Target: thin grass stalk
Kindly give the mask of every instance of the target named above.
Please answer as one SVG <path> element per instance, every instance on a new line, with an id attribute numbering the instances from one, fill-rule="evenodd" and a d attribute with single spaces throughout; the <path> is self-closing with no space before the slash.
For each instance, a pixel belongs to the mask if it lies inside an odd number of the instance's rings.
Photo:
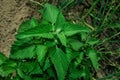
<path id="1" fill-rule="evenodd" d="M 91 12 L 96 6 L 98 4 L 99 0 L 96 0 L 92 5 L 87 12 L 82 18 L 83 19 L 85 19 Z"/>

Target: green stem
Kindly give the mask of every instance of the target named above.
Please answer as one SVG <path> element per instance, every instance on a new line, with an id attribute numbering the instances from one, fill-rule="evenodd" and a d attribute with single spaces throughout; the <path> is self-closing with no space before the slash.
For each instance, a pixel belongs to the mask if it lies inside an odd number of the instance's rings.
<path id="1" fill-rule="evenodd" d="M 36 1 L 32 0 L 29 0 L 33 3 L 39 5 L 42 7 L 43 7 L 45 6 Z"/>
<path id="2" fill-rule="evenodd" d="M 103 27 L 104 24 L 107 19 L 108 16 L 111 10 L 111 7 L 110 7 L 103 20 L 101 24 L 100 28 Z"/>
<path id="3" fill-rule="evenodd" d="M 68 1 L 66 5 L 62 7 L 62 10 L 73 2 L 75 0 L 70 0 L 69 3 Z"/>
<path id="4" fill-rule="evenodd" d="M 86 18 L 89 13 L 90 15 L 91 10 L 92 11 L 99 1 L 100 0 L 96 0 L 92 5 L 85 15 L 81 18 L 84 19 Z"/>
<path id="5" fill-rule="evenodd" d="M 92 30 L 94 31 L 96 29 L 87 23 L 85 22 L 84 22 L 84 24 Z"/>
<path id="6" fill-rule="evenodd" d="M 97 80 L 116 80 L 114 79 L 109 79 L 111 78 L 117 76 L 115 77 L 120 76 L 120 71 L 112 74 L 109 74 L 109 75 L 103 78 Z M 117 77 L 116 79 L 118 80 Z"/>
<path id="7" fill-rule="evenodd" d="M 120 2 L 115 8 L 112 14 L 112 15 L 119 9 L 120 5 Z"/>
<path id="8" fill-rule="evenodd" d="M 111 39 L 120 34 L 120 32 L 118 32 L 118 33 L 104 40 L 103 43 Z"/>
<path id="9" fill-rule="evenodd" d="M 118 33 L 108 38 L 103 40 L 102 42 L 97 45 L 98 46 L 102 44 L 116 36 L 118 36 L 120 33 L 119 31 Z"/>

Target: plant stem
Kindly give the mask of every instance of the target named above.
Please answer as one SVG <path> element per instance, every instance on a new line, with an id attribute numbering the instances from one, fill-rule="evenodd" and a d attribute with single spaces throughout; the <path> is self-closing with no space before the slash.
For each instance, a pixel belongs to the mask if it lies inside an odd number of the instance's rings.
<path id="1" fill-rule="evenodd" d="M 118 32 L 118 33 L 104 40 L 103 43 L 107 41 L 120 34 L 120 32 Z"/>
<path id="2" fill-rule="evenodd" d="M 33 3 L 39 5 L 42 7 L 43 7 L 45 6 L 36 1 L 32 0 L 29 0 Z"/>
<path id="3" fill-rule="evenodd" d="M 74 0 L 70 0 L 70 2 L 69 0 L 65 6 L 63 6 L 62 10 L 72 3 Z"/>
<path id="4" fill-rule="evenodd" d="M 119 9 L 120 5 L 120 2 L 115 8 L 112 14 L 112 15 Z"/>
<path id="5" fill-rule="evenodd" d="M 92 5 L 87 12 L 82 18 L 83 19 L 85 19 L 90 12 L 92 11 L 99 1 L 100 0 L 96 0 Z"/>
<path id="6" fill-rule="evenodd" d="M 102 44 L 116 36 L 118 36 L 120 33 L 119 31 L 118 33 L 110 37 L 105 39 L 100 43 L 96 46 L 98 46 Z"/>
<path id="7" fill-rule="evenodd" d="M 111 9 L 110 7 L 104 18 L 101 24 L 100 28 L 104 25 L 105 21 L 106 21 L 110 11 L 111 11 Z"/>
<path id="8" fill-rule="evenodd" d="M 96 29 L 87 23 L 85 22 L 84 22 L 84 24 L 92 30 L 94 31 Z"/>

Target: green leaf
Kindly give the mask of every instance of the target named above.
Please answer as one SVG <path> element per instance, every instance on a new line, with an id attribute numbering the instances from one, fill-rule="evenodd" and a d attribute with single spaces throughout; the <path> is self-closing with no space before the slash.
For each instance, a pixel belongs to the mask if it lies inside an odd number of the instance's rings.
<path id="1" fill-rule="evenodd" d="M 80 53 L 78 52 L 73 51 L 71 48 L 66 48 L 66 55 L 69 62 L 70 62 L 74 59 L 79 56 Z"/>
<path id="2" fill-rule="evenodd" d="M 94 68 L 95 68 L 96 71 L 99 67 L 98 59 L 96 51 L 94 49 L 90 49 L 89 47 L 88 51 L 88 55 L 92 63 Z"/>
<path id="3" fill-rule="evenodd" d="M 74 35 L 78 33 L 85 32 L 90 32 L 90 29 L 86 27 L 81 26 L 77 24 L 67 23 L 64 24 L 64 29 L 63 29 L 66 36 L 70 36 Z"/>
<path id="4" fill-rule="evenodd" d="M 12 45 L 11 52 L 12 54 L 12 51 L 15 52 L 20 49 L 22 49 L 29 46 L 33 45 L 33 44 L 39 40 L 37 39 L 41 39 L 38 37 L 39 38 L 34 38 L 30 37 L 32 38 L 27 38 L 19 39 L 13 42 L 15 43 Z"/>
<path id="5" fill-rule="evenodd" d="M 17 69 L 17 72 L 20 77 L 23 78 L 25 77 L 25 75 L 21 69 Z"/>
<path id="6" fill-rule="evenodd" d="M 71 39 L 70 42 L 69 42 L 73 50 L 78 51 L 84 44 L 81 42 L 77 40 L 73 39 Z"/>
<path id="7" fill-rule="evenodd" d="M 32 18 L 30 22 L 30 26 L 37 27 L 35 26 L 39 26 L 39 22 L 34 18 Z"/>
<path id="8" fill-rule="evenodd" d="M 54 65 L 56 72 L 57 72 L 58 80 L 64 80 L 66 75 L 69 63 L 66 55 L 61 49 L 57 48 L 55 52 L 54 54 L 53 52 L 53 55 L 51 57 L 52 62 Z"/>
<path id="9" fill-rule="evenodd" d="M 70 48 L 66 48 L 66 55 L 69 62 L 71 62 L 71 61 L 73 58 L 73 54 L 71 49 Z"/>
<path id="10" fill-rule="evenodd" d="M 81 34 L 81 39 L 82 41 L 86 41 L 88 37 L 87 33 L 83 32 L 79 34 Z"/>
<path id="11" fill-rule="evenodd" d="M 51 29 L 51 25 L 41 25 L 41 27 L 39 26 L 40 27 L 36 27 L 26 31 L 27 32 L 23 32 L 16 35 L 16 38 L 21 39 L 32 37 L 38 37 L 49 38 L 53 38 L 54 37 L 52 33 L 50 33 Z"/>
<path id="12" fill-rule="evenodd" d="M 33 80 L 30 76 L 26 76 L 22 79 L 27 80 Z"/>
<path id="13" fill-rule="evenodd" d="M 57 35 L 59 39 L 62 44 L 62 45 L 66 46 L 67 44 L 67 40 L 65 35 L 63 34 L 65 33 L 58 33 Z"/>
<path id="14" fill-rule="evenodd" d="M 43 68 L 44 71 L 48 69 L 50 66 L 50 60 L 47 58 L 45 62 L 45 64 Z"/>
<path id="15" fill-rule="evenodd" d="M 3 62 L 4 63 L 5 60 L 7 60 L 7 58 L 4 54 L 0 52 L 0 66 Z"/>
<path id="16" fill-rule="evenodd" d="M 30 58 L 34 57 L 35 53 L 34 51 L 35 47 L 36 46 L 32 46 L 19 50 L 15 51 L 17 52 L 11 53 L 10 57 L 14 59 L 21 59 Z"/>
<path id="17" fill-rule="evenodd" d="M 36 47 L 36 51 L 38 62 L 40 62 L 45 58 L 47 51 L 47 47 L 42 45 L 37 45 Z"/>
<path id="18" fill-rule="evenodd" d="M 111 28 L 116 28 L 120 29 L 120 23 L 113 23 L 115 24 L 111 24 L 110 27 Z"/>
<path id="19" fill-rule="evenodd" d="M 52 23 L 53 24 L 56 22 L 59 11 L 55 6 L 49 4 L 45 4 L 45 7 L 42 14 L 43 18 L 44 19 Z"/>
<path id="20" fill-rule="evenodd" d="M 83 72 L 79 70 L 75 71 L 74 71 L 68 76 L 74 80 L 78 79 L 82 77 L 82 74 Z"/>
<path id="21" fill-rule="evenodd" d="M 27 31 L 28 30 L 37 26 L 39 26 L 39 25 L 38 21 L 34 18 L 31 18 L 33 19 L 27 20 L 23 22 L 22 23 L 19 28 L 18 31 L 18 33 Z"/>
<path id="22" fill-rule="evenodd" d="M 81 74 L 84 79 L 85 80 L 90 80 L 90 70 L 88 66 L 86 64 L 85 66 L 82 70 Z"/>
<path id="23" fill-rule="evenodd" d="M 54 69 L 51 67 L 47 69 L 47 72 L 49 76 L 47 76 L 48 79 L 47 80 L 50 80 L 52 78 L 56 80 L 58 80 L 55 72 Z M 46 79 L 45 80 L 46 80 Z"/>
<path id="24" fill-rule="evenodd" d="M 31 70 L 32 72 L 35 66 L 36 66 L 36 62 L 21 62 L 20 64 L 19 62 L 19 67 L 18 68 L 24 72 L 26 73 L 24 74 L 27 74 L 31 72 Z"/>
<path id="25" fill-rule="evenodd" d="M 15 71 L 15 69 L 11 67 L 5 66 L 4 67 L 0 67 L 0 75 L 3 77 L 7 76 Z"/>
<path id="26" fill-rule="evenodd" d="M 83 69 L 74 68 L 72 65 L 70 68 L 70 75 L 69 73 L 70 80 L 72 78 L 74 80 L 80 80 L 78 79 L 83 78 L 83 80 L 90 80 L 90 72 L 89 67 L 85 66 L 83 66 Z"/>
<path id="27" fill-rule="evenodd" d="M 15 72 L 17 64 L 15 62 L 11 61 L 7 61 L 3 63 L 0 67 L 0 75 L 3 77 L 7 76 L 13 73 L 14 72 Z"/>
<path id="28" fill-rule="evenodd" d="M 41 20 L 41 24 L 51 24 L 49 22 L 43 19 Z"/>
<path id="29" fill-rule="evenodd" d="M 2 65 L 3 67 L 3 65 L 11 67 L 16 67 L 17 66 L 16 62 L 8 59 L 8 60 L 5 61 Z"/>
<path id="30" fill-rule="evenodd" d="M 31 74 L 43 74 L 43 72 L 39 64 L 37 63 L 35 63 L 34 66 L 33 70 L 29 73 Z"/>
<path id="31" fill-rule="evenodd" d="M 62 16 L 62 12 L 63 11 L 59 12 L 56 23 L 55 24 L 56 28 L 58 29 L 62 29 L 63 26 L 66 21 L 63 15 Z"/>
<path id="32" fill-rule="evenodd" d="M 80 52 L 78 57 L 76 58 L 75 65 L 76 66 L 80 65 L 81 61 L 82 62 L 84 55 L 84 53 L 82 52 Z"/>
<path id="33" fill-rule="evenodd" d="M 100 41 L 97 39 L 92 38 L 87 41 L 87 42 L 89 45 L 93 45 L 98 43 Z"/>
<path id="34" fill-rule="evenodd" d="M 16 36 L 17 39 L 26 39 L 34 37 L 38 37 L 41 38 L 39 37 L 51 39 L 54 37 L 52 33 L 40 33 L 36 31 L 34 32 L 26 32 L 18 34 Z"/>
<path id="35" fill-rule="evenodd" d="M 56 42 L 46 41 L 45 46 L 50 47 L 52 47 L 56 45 Z"/>

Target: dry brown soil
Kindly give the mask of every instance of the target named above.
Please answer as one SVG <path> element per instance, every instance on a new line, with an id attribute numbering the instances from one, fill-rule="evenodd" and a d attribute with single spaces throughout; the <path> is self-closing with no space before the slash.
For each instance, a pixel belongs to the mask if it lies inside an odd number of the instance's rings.
<path id="1" fill-rule="evenodd" d="M 26 19 L 32 17 L 30 16 L 35 16 L 39 15 L 34 11 L 34 6 L 29 3 L 32 3 L 28 0 L 0 0 L 0 52 L 2 52 L 8 56 L 9 56 L 10 50 L 10 48 L 15 39 L 14 36 L 16 34 L 16 30 L 17 30 L 21 22 Z"/>

